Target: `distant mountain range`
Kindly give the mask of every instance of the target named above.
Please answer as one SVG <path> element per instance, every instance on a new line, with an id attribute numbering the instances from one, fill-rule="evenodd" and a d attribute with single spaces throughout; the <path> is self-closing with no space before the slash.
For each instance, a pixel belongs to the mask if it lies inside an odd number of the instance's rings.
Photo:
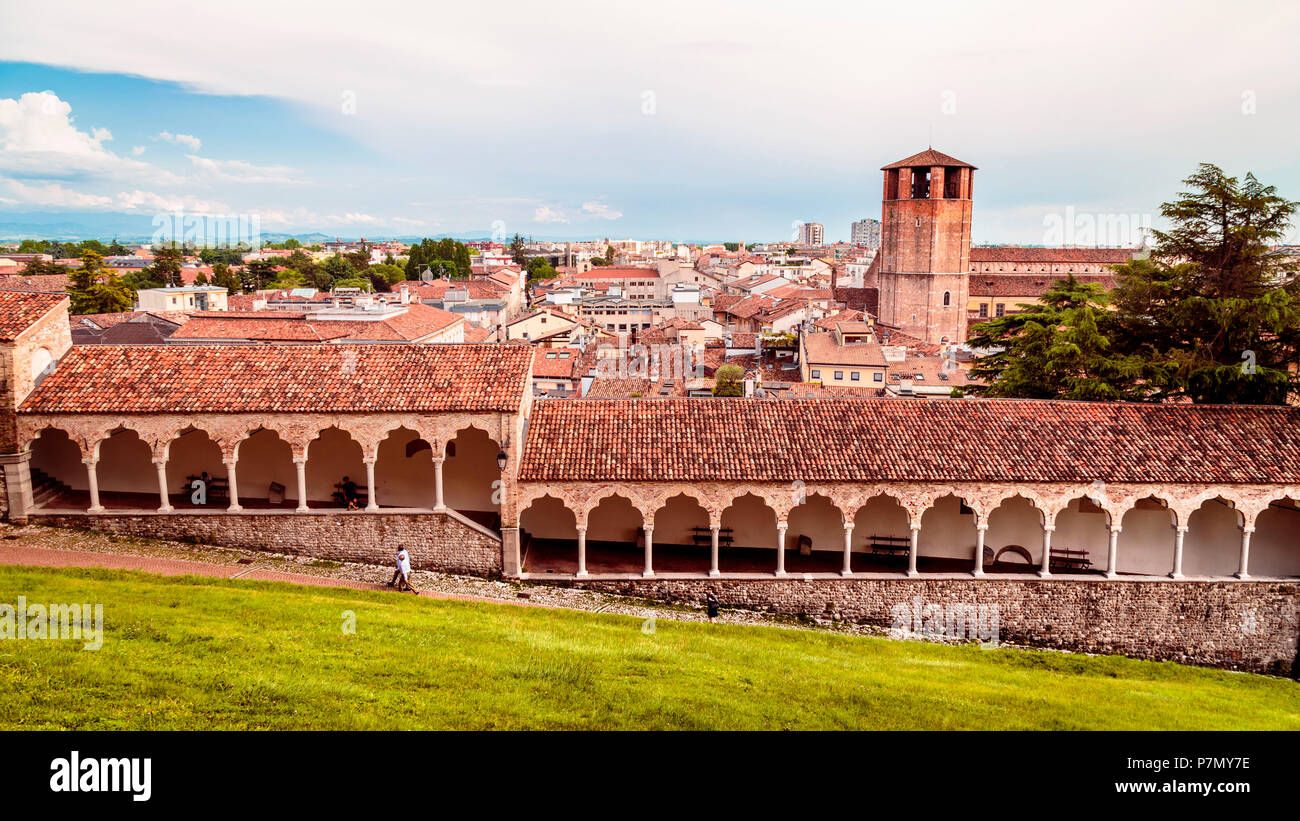
<path id="1" fill-rule="evenodd" d="M 27 239 L 42 239 L 68 241 L 95 239 L 107 242 L 115 238 L 124 243 L 146 243 L 152 240 L 155 229 L 153 216 L 115 212 L 0 212 L 0 242 L 11 242 Z M 426 237 L 455 239 L 461 241 L 488 241 L 491 237 L 492 231 L 433 234 L 392 233 L 377 227 L 363 231 L 326 233 L 317 230 L 298 232 L 262 232 L 262 241 L 281 242 L 292 237 L 308 245 L 331 240 L 356 240 L 362 237 L 375 240 L 395 240 L 411 243 Z M 604 238 L 530 234 L 536 241 L 590 241 Z"/>

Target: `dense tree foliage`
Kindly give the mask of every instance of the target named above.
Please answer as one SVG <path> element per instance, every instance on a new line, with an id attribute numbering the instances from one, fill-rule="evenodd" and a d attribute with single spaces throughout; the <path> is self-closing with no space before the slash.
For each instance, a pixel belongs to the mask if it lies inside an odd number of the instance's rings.
<path id="1" fill-rule="evenodd" d="M 1242 181 L 1207 163 L 1184 181 L 1190 188 L 1160 210 L 1172 228 L 1154 232 L 1158 250 L 1115 267 L 1116 287 L 1107 300 L 1069 280 L 1056 283 L 1043 305 L 976 326 L 970 344 L 997 351 L 977 362 L 971 373 L 989 381 L 971 392 L 1003 396 L 1279 404 L 1300 387 L 1300 287 L 1295 262 L 1270 250 L 1286 233 L 1297 207 L 1249 174 Z"/>
<path id="2" fill-rule="evenodd" d="M 117 276 L 116 272 L 104 265 L 102 256 L 93 251 L 85 251 L 81 256 L 81 265 L 70 274 L 68 289 L 71 304 L 70 309 L 72 314 L 114 313 L 131 310 L 134 304 L 135 292 Z"/>
<path id="3" fill-rule="evenodd" d="M 426 267 L 433 270 L 435 276 L 445 276 L 462 279 L 470 277 L 471 271 L 471 263 L 469 249 L 463 243 L 450 239 L 435 240 L 426 238 L 410 247 L 406 267 L 406 279 L 419 280 Z M 435 264 L 441 267 L 435 269 Z"/>

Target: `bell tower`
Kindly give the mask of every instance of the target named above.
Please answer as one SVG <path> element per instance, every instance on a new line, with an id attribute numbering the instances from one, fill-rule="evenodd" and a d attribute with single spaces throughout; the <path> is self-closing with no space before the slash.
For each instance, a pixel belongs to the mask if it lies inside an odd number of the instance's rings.
<path id="1" fill-rule="evenodd" d="M 973 174 L 977 167 L 930 149 L 884 167 L 881 263 L 879 269 L 879 321 L 933 344 L 960 343 L 966 340 L 969 280 Z"/>

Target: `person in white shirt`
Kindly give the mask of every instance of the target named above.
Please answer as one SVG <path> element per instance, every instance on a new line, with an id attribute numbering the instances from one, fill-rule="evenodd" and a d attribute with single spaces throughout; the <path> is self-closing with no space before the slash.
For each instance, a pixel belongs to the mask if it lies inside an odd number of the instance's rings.
<path id="1" fill-rule="evenodd" d="M 406 549 L 402 548 L 397 555 L 398 569 L 400 576 L 397 586 L 397 590 L 403 590 L 415 593 L 419 592 L 410 584 L 410 560 L 409 555 Z"/>

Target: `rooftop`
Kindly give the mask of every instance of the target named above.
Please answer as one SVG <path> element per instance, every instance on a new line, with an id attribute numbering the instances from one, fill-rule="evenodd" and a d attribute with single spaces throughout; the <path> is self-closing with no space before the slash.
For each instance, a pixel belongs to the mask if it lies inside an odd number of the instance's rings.
<path id="1" fill-rule="evenodd" d="M 1020 400 L 785 399 L 664 399 L 539 401 L 533 405 L 520 479 L 536 481 L 941 481 L 1244 483 L 1300 482 L 1300 407 L 1161 405 Z"/>
<path id="2" fill-rule="evenodd" d="M 896 162 L 883 166 L 880 170 L 887 170 L 900 168 L 946 166 L 947 167 L 965 167 L 977 170 L 975 166 L 929 148 L 928 149 Z"/>
<path id="3" fill-rule="evenodd" d="M 210 345 L 124 346 L 75 346 L 21 406 L 21 413 L 202 413 L 325 412 L 352 413 L 466 411 L 518 411 L 524 394 L 532 352 L 527 346 L 491 345 L 374 345 L 214 346 Z"/>
<path id="4" fill-rule="evenodd" d="M 68 299 L 67 295 L 12 291 L 0 291 L 0 343 L 12 342 L 20 335 L 61 303 L 67 303 Z"/>

